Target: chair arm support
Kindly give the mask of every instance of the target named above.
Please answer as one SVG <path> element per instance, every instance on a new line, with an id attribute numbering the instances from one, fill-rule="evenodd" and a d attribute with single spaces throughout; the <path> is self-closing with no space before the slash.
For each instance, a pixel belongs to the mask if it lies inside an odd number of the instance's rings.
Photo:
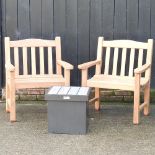
<path id="1" fill-rule="evenodd" d="M 101 63 L 101 60 L 96 60 L 88 62 L 78 65 L 78 68 L 84 70 L 82 69 L 87 69 L 97 64 Z"/>
<path id="2" fill-rule="evenodd" d="M 61 60 L 57 60 L 57 64 L 63 67 L 64 69 L 71 70 L 74 68 L 72 64 L 71 66 L 71 64 Z"/>
<path id="3" fill-rule="evenodd" d="M 144 72 L 152 66 L 150 64 L 146 64 L 140 67 L 135 69 L 134 72 L 136 74 L 140 74 Z"/>
<path id="4" fill-rule="evenodd" d="M 14 72 L 15 71 L 15 67 L 11 64 L 5 64 L 5 67 L 7 71 Z"/>

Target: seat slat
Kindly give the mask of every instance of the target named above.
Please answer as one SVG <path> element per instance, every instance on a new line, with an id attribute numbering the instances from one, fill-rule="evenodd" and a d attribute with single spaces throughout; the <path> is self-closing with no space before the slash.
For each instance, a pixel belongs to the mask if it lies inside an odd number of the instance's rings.
<path id="1" fill-rule="evenodd" d="M 108 75 L 109 70 L 109 66 L 110 54 L 110 47 L 107 47 L 106 52 L 105 66 L 105 69 L 104 74 L 107 75 Z"/>
<path id="2" fill-rule="evenodd" d="M 44 74 L 44 54 L 43 47 L 40 47 L 40 74 Z"/>
<path id="3" fill-rule="evenodd" d="M 53 64 L 52 59 L 53 61 L 52 54 L 52 48 L 50 47 L 48 47 L 48 74 L 53 74 Z"/>
<path id="4" fill-rule="evenodd" d="M 143 49 L 141 49 L 139 50 L 138 63 L 138 67 L 141 67 L 142 66 L 143 58 Z"/>
<path id="5" fill-rule="evenodd" d="M 23 39 L 25 40 L 10 41 L 10 47 L 55 47 L 56 46 L 56 42 L 53 40 L 48 40 L 34 39 Z"/>
<path id="6" fill-rule="evenodd" d="M 132 77 L 133 75 L 133 71 L 134 63 L 135 49 L 132 48 L 131 50 L 130 57 L 130 62 L 129 73 L 129 77 Z"/>
<path id="7" fill-rule="evenodd" d="M 122 48 L 133 48 L 138 49 L 142 48 L 143 49 L 147 49 L 148 47 L 148 43 L 144 43 L 130 40 L 115 40 L 113 41 L 104 41 L 104 42 L 103 46 L 106 47 Z"/>
<path id="8" fill-rule="evenodd" d="M 121 69 L 121 76 L 124 76 L 125 74 L 125 67 L 126 57 L 127 49 L 125 48 L 123 48 L 122 55 Z"/>
<path id="9" fill-rule="evenodd" d="M 117 71 L 117 67 L 118 57 L 118 48 L 115 48 L 114 52 L 113 61 L 113 73 L 111 74 L 116 75 Z"/>
<path id="10" fill-rule="evenodd" d="M 27 58 L 27 48 L 25 47 L 23 47 L 23 69 L 24 75 L 27 75 L 28 73 Z"/>
<path id="11" fill-rule="evenodd" d="M 133 92 L 135 83 L 135 78 L 133 77 L 124 77 L 117 75 L 119 76 L 107 75 L 99 74 L 101 75 L 96 75 L 90 79 L 88 80 L 87 81 L 87 86 L 91 87 L 95 87 L 104 88 L 119 89 L 128 90 L 132 90 Z M 141 78 L 141 84 L 139 85 L 143 86 L 146 85 L 148 81 L 144 78 Z"/>
<path id="12" fill-rule="evenodd" d="M 36 75 L 36 59 L 35 48 L 33 47 L 31 47 L 31 55 L 32 69 L 32 75 Z"/>
<path id="13" fill-rule="evenodd" d="M 14 49 L 14 55 L 15 63 L 15 67 L 16 73 L 15 71 L 16 76 L 19 75 L 19 55 L 18 48 L 16 46 Z"/>

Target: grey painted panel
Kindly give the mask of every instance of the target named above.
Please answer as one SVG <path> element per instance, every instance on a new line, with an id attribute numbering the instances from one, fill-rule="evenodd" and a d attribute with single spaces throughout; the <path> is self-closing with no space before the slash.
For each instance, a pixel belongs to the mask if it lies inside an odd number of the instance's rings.
<path id="1" fill-rule="evenodd" d="M 11 0 L 6 0 L 6 18 L 5 16 L 6 20 L 6 36 L 12 37 L 10 38 L 12 39 L 17 39 L 18 37 L 17 21 L 17 0 L 13 0 L 9 1 Z"/>
<path id="2" fill-rule="evenodd" d="M 30 3 L 30 14 L 31 30 L 31 37 L 34 38 L 41 38 L 41 33 L 42 35 L 41 30 L 41 4 L 42 6 L 41 0 L 31 0 Z"/>
<path id="3" fill-rule="evenodd" d="M 77 134 L 86 134 L 87 130 L 87 124 L 88 126 L 87 117 L 87 107 L 86 102 L 70 102 L 52 101 L 48 101 L 48 131 L 54 133 L 58 133 Z"/>
<path id="4" fill-rule="evenodd" d="M 114 24 L 114 39 L 125 39 L 126 37 L 126 1 L 124 0 L 115 0 L 115 9 Z"/>
<path id="5" fill-rule="evenodd" d="M 90 37 L 90 25 L 89 27 L 90 23 L 90 0 L 78 0 L 78 12 L 77 16 L 78 20 L 78 37 L 77 35 L 78 41 L 78 64 L 79 64 L 89 61 L 90 55 L 89 50 L 90 52 L 90 45 L 89 41 Z M 81 78 L 81 73 L 79 70 L 78 75 L 78 84 L 82 83 L 80 82 Z"/>
<path id="6" fill-rule="evenodd" d="M 30 11 L 29 8 L 30 10 L 29 4 L 29 0 L 18 0 L 18 31 L 19 39 L 28 38 L 30 37 L 30 17 L 29 19 L 30 15 Z"/>
<path id="7" fill-rule="evenodd" d="M 77 64 L 84 62 L 88 60 L 94 60 L 96 57 L 97 43 L 97 39 L 100 34 L 106 38 L 104 39 L 112 39 L 114 34 L 114 39 L 123 39 L 127 38 L 136 40 L 141 41 L 145 41 L 150 37 L 155 39 L 155 17 L 155 0 L 147 0 L 115 0 L 115 4 L 113 0 L 84 0 L 86 1 L 78 0 L 36 0 L 2 0 L 3 22 L 3 36 L 11 36 L 11 39 L 26 38 L 30 36 L 32 37 L 45 38 L 52 38 L 57 35 L 61 36 L 62 40 L 62 57 L 69 62 L 73 63 L 75 67 L 74 72 L 71 74 L 72 84 L 76 85 L 80 83 L 80 75 L 77 71 Z M 155 53 L 153 57 L 152 78 L 152 86 L 155 87 Z M 4 70 L 4 58 L 3 61 L 3 72 Z M 3 74 L 3 84 L 4 82 L 4 72 Z M 4 49 L 2 54 L 4 56 Z"/>
<path id="8" fill-rule="evenodd" d="M 75 66 L 77 66 L 77 59 L 78 55 L 77 50 L 77 0 L 67 0 L 66 3 L 66 26 L 65 41 L 66 45 L 65 49 L 65 53 L 63 55 L 64 61 L 65 59 L 68 63 L 69 62 Z M 71 76 L 73 76 L 73 74 L 76 78 L 72 78 L 71 81 L 71 85 L 75 85 L 77 83 L 77 73 L 78 71 L 76 67 L 75 67 L 73 71 L 71 72 Z"/>
<path id="9" fill-rule="evenodd" d="M 153 0 L 151 0 L 151 38 L 154 38 L 155 40 L 155 1 Z M 152 64 L 153 64 L 152 67 L 152 79 L 151 84 L 154 89 L 155 87 L 155 41 L 154 44 L 154 50 L 153 57 L 152 61 L 153 59 Z"/>
<path id="10" fill-rule="evenodd" d="M 2 45 L 3 47 L 2 42 L 2 1 L 0 1 L 0 45 L 1 43 L 0 52 L 0 89 L 2 85 L 2 72 L 3 74 L 2 65 L 2 60 L 3 56 L 2 49 L 3 48 Z M 0 93 L 1 93 L 1 92 L 0 91 Z"/>
<path id="11" fill-rule="evenodd" d="M 114 0 L 103 0 L 102 9 L 102 27 L 103 35 L 105 39 L 113 39 L 113 35 L 114 31 L 113 33 L 114 19 Z"/>
<path id="12" fill-rule="evenodd" d="M 127 37 L 128 39 L 132 39 L 137 40 L 138 36 L 138 0 L 127 0 Z"/>
<path id="13" fill-rule="evenodd" d="M 4 44 L 4 39 L 2 39 L 2 45 L 1 50 L 2 48 L 2 52 L 1 57 L 2 55 L 1 59 L 2 63 L 1 70 L 2 70 L 1 75 L 2 73 L 1 78 L 1 83 L 3 88 L 5 84 L 5 59 Z M 2 11 L 2 37 L 5 37 L 6 33 L 6 13 L 5 15 L 6 11 L 6 0 L 3 0 L 1 1 L 2 5 L 2 9 L 1 7 Z"/>
<path id="14" fill-rule="evenodd" d="M 42 0 L 42 37 L 48 39 L 46 38 L 50 39 L 55 37 L 52 36 L 54 35 L 53 32 L 53 15 L 54 11 L 53 6 L 54 8 L 53 4 L 53 0 Z"/>
<path id="15" fill-rule="evenodd" d="M 2 5 L 2 9 L 1 7 L 2 11 L 2 32 L 5 36 L 6 32 L 6 0 L 3 0 L 1 1 Z"/>
<path id="16" fill-rule="evenodd" d="M 62 53 L 62 57 L 63 59 L 66 51 L 65 44 L 66 39 L 65 39 L 66 23 L 66 5 L 64 0 L 55 0 L 54 3 L 54 36 L 60 36 L 61 38 L 61 43 Z M 54 55 L 54 52 L 53 53 Z"/>
<path id="17" fill-rule="evenodd" d="M 101 34 L 102 36 L 102 1 L 100 0 L 95 0 L 91 1 L 90 16 L 91 17 L 90 20 L 90 60 L 95 60 L 97 55 L 97 44 L 98 38 Z"/>
<path id="18" fill-rule="evenodd" d="M 150 0 L 140 0 L 139 3 L 139 37 L 138 35 L 139 40 L 144 41 L 146 41 L 149 37 L 150 39 Z"/>

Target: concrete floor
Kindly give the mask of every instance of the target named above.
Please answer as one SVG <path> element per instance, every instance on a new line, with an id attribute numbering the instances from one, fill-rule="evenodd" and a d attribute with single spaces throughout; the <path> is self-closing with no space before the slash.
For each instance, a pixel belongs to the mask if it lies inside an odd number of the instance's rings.
<path id="1" fill-rule="evenodd" d="M 0 103 L 0 155 L 155 155 L 155 105 L 151 107 L 151 115 L 147 117 L 142 116 L 140 125 L 136 126 L 132 124 L 132 105 L 107 105 L 103 106 L 101 112 L 96 112 L 91 108 L 89 108 L 89 130 L 87 135 L 77 135 L 55 134 L 48 134 L 47 129 L 47 106 L 40 104 L 17 104 L 17 116 L 18 122 L 12 124 L 8 121 L 10 116 L 4 112 L 5 108 L 4 103 Z"/>

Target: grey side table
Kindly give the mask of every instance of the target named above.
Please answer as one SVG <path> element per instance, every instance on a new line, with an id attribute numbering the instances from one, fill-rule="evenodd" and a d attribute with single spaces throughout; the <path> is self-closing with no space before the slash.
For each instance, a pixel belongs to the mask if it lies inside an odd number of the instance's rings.
<path id="1" fill-rule="evenodd" d="M 54 133 L 58 133 L 77 134 L 86 134 L 87 130 L 88 123 L 87 118 L 87 105 L 89 97 L 90 92 L 90 88 L 88 87 L 73 87 L 57 86 L 53 86 L 46 92 L 45 96 L 45 100 L 47 100 L 48 104 L 48 131 Z"/>

